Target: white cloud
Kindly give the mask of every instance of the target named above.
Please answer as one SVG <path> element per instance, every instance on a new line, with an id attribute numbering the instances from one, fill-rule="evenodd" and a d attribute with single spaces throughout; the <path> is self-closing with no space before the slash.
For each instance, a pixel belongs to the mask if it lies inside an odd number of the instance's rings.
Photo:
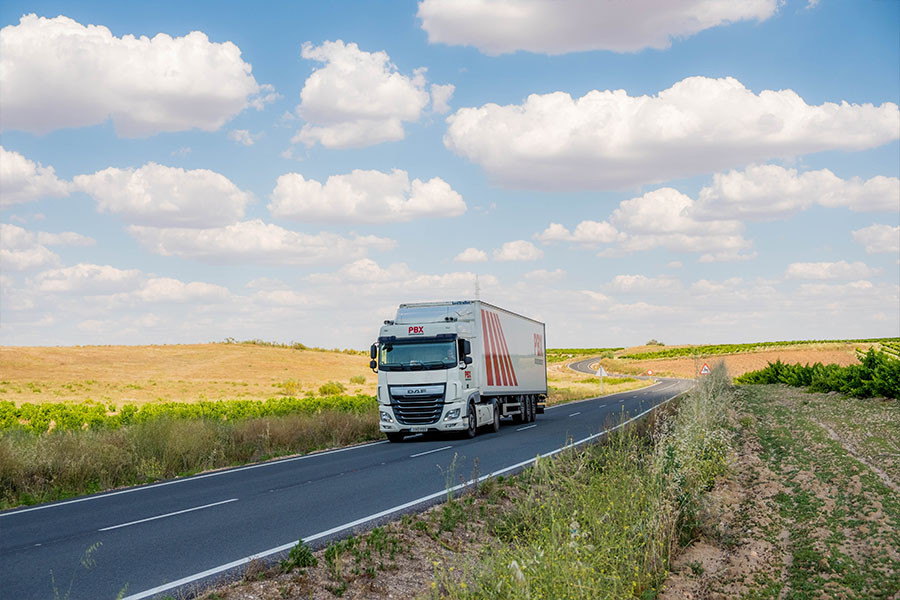
<path id="1" fill-rule="evenodd" d="M 560 241 L 573 242 L 588 248 L 603 244 L 616 244 L 598 253 L 602 257 L 615 257 L 634 252 L 653 250 L 660 247 L 679 252 L 703 253 L 699 260 L 703 262 L 714 262 L 748 260 L 756 254 L 744 252 L 753 244 L 742 236 L 743 226 L 738 220 L 699 221 L 694 216 L 696 202 L 688 196 L 672 188 L 659 188 L 638 197 L 623 201 L 606 222 L 581 221 L 572 233 L 561 224 L 551 222 L 550 227 L 533 236 L 544 243 Z"/>
<path id="2" fill-rule="evenodd" d="M 223 300 L 229 296 L 230 292 L 224 287 L 203 282 L 193 282 L 185 283 L 175 279 L 155 277 L 148 280 L 133 294 L 135 298 L 145 302 L 171 302 L 178 303 Z"/>
<path id="3" fill-rule="evenodd" d="M 59 263 L 59 256 L 54 253 L 37 241 L 37 237 L 34 233 L 12 224 L 0 224 L 0 264 L 3 270 L 22 271 L 41 268 Z"/>
<path id="4" fill-rule="evenodd" d="M 833 262 L 792 263 L 787 268 L 785 273 L 788 278 L 810 280 L 847 280 L 871 277 L 879 273 L 880 269 L 874 269 L 861 262 L 848 263 L 844 261 Z"/>
<path id="5" fill-rule="evenodd" d="M 858 150 L 875 147 L 900 138 L 900 111 L 895 103 L 855 105 L 844 102 L 810 106 L 792 90 L 752 92 L 734 78 L 713 79 L 699 76 L 686 78 L 656 95 L 633 97 L 623 90 L 592 91 L 577 100 L 563 92 L 530 95 L 523 104 L 502 106 L 494 104 L 460 109 L 447 118 L 449 126 L 444 138 L 445 147 L 484 168 L 495 183 L 514 188 L 561 189 L 611 189 L 669 180 L 781 157 L 789 157 L 827 150 Z"/>
<path id="6" fill-rule="evenodd" d="M 543 257 L 543 251 L 538 248 L 528 241 L 520 240 L 503 243 L 500 249 L 495 249 L 493 253 L 494 260 L 501 261 L 530 261 L 537 260 Z"/>
<path id="7" fill-rule="evenodd" d="M 81 263 L 76 265 L 42 272 L 35 277 L 35 281 L 39 290 L 43 292 L 79 292 L 89 296 L 110 294 L 132 290 L 143 277 L 141 270 L 131 269 L 123 270 L 107 265 L 101 265 Z"/>
<path id="8" fill-rule="evenodd" d="M 776 220 L 808 208 L 816 204 L 831 207 L 845 206 L 855 211 L 887 211 L 900 212 L 900 179 L 878 176 L 866 180 L 856 177 L 846 180 L 840 178 L 827 169 L 800 173 L 795 169 L 788 169 L 775 165 L 753 165 L 742 171 L 714 174 L 712 185 L 705 187 L 700 191 L 695 213 L 699 218 L 739 218 L 743 220 Z"/>
<path id="9" fill-rule="evenodd" d="M 620 246 L 625 252 L 644 251 L 660 247 L 682 252 L 705 253 L 700 257 L 701 262 L 712 262 L 748 259 L 753 254 L 742 254 L 741 251 L 750 248 L 752 244 L 741 235 L 743 227 L 740 222 L 731 220 L 707 221 L 698 221 L 691 216 L 695 201 L 672 188 L 661 188 L 629 200 L 623 201 L 610 217 L 610 222 L 625 234 L 621 239 Z"/>
<path id="10" fill-rule="evenodd" d="M 900 253 L 900 226 L 891 226 L 879 224 L 874 224 L 871 226 L 853 231 L 852 234 L 853 239 L 864 246 L 867 254 L 886 253 Z"/>
<path id="11" fill-rule="evenodd" d="M 587 220 L 580 222 L 572 233 L 561 224 L 553 223 L 544 231 L 533 237 L 544 243 L 550 243 L 558 241 L 573 242 L 587 247 L 615 242 L 620 236 L 619 232 L 607 222 L 599 222 Z"/>
<path id="12" fill-rule="evenodd" d="M 752 0 L 741 2 L 730 0 L 668 0 L 661 2 L 650 0 L 630 0 L 626 2 L 599 2 L 594 0 L 480 0 L 424 0 L 419 3 L 417 15 L 431 43 L 474 46 L 487 55 L 512 53 L 521 50 L 552 55 L 589 50 L 609 50 L 617 52 L 635 52 L 645 48 L 664 49 L 670 46 L 672 39 L 688 37 L 706 29 L 744 20 L 764 21 L 774 14 L 779 4 L 778 0 Z"/>
<path id="13" fill-rule="evenodd" d="M 220 174 L 206 169 L 188 170 L 160 165 L 151 162 L 137 169 L 108 168 L 90 175 L 80 175 L 73 178 L 76 188 L 89 194 L 97 201 L 97 207 L 100 212 L 109 212 L 120 216 L 129 223 L 161 227 L 211 227 L 233 223 L 244 215 L 245 208 L 252 198 L 251 194 L 242 191 L 227 178 Z"/>
<path id="14" fill-rule="evenodd" d="M 452 92 L 452 86 L 432 86 L 433 97 L 426 89 L 425 68 L 416 69 L 411 76 L 401 74 L 391 62 L 387 52 L 368 52 L 360 50 L 356 43 L 333 42 L 327 41 L 317 47 L 308 42 L 303 45 L 302 57 L 326 64 L 313 72 L 306 81 L 301 92 L 301 103 L 297 107 L 297 114 L 306 122 L 291 143 L 303 142 L 307 147 L 318 143 L 330 148 L 363 147 L 404 138 L 403 122 L 417 122 L 431 99 L 436 112 L 447 109 L 447 102 Z"/>
<path id="15" fill-rule="evenodd" d="M 440 114 L 444 114 L 450 111 L 449 101 L 455 90 L 455 86 L 452 84 L 438 85 L 440 84 L 433 84 L 430 86 L 432 101 L 432 109 L 434 113 Z"/>
<path id="16" fill-rule="evenodd" d="M 73 232 L 52 233 L 44 232 L 38 232 L 36 238 L 38 243 L 51 246 L 55 245 L 72 246 L 82 246 L 80 247 L 92 246 L 96 244 L 96 239 Z"/>
<path id="17" fill-rule="evenodd" d="M 544 269 L 533 270 L 524 274 L 523 278 L 530 281 L 551 282 L 562 280 L 567 274 L 565 270 L 558 268 L 552 271 Z"/>
<path id="18" fill-rule="evenodd" d="M 668 277 L 657 277 L 653 278 L 638 274 L 632 275 L 616 275 L 610 283 L 610 288 L 615 291 L 628 293 L 633 292 L 644 292 L 676 289 L 681 287 L 680 283 L 676 278 Z"/>
<path id="19" fill-rule="evenodd" d="M 227 135 L 228 139 L 245 146 L 253 146 L 258 139 L 263 135 L 261 134 L 251 134 L 248 130 L 242 129 L 230 130 Z"/>
<path id="20" fill-rule="evenodd" d="M 127 229 L 149 251 L 165 256 L 176 256 L 214 263 L 232 263 L 237 262 L 257 264 L 289 265 L 328 264 L 345 262 L 363 257 L 371 249 L 386 251 L 396 245 L 393 240 L 371 236 L 357 236 L 350 238 L 331 233 L 305 234 L 287 230 L 276 225 L 264 223 L 258 219 L 238 223 L 218 228 L 198 229 L 184 228 L 160 228 L 132 226 Z"/>
<path id="21" fill-rule="evenodd" d="M 16 152 L 7 150 L 0 145 L 0 208 L 6 208 L 16 204 L 34 201 L 44 197 L 63 197 L 69 194 L 69 183 L 58 179 L 52 166 L 45 167 L 30 160 Z"/>
<path id="22" fill-rule="evenodd" d="M 95 239 L 73 232 L 52 233 L 44 232 L 33 232 L 11 224 L 0 224 L 0 264 L 3 270 L 23 271 L 37 269 L 55 265 L 59 263 L 59 257 L 45 246 L 89 246 L 95 243 Z"/>
<path id="23" fill-rule="evenodd" d="M 485 262 L 488 260 L 488 256 L 486 252 L 482 250 L 472 247 L 468 247 L 454 258 L 454 261 L 459 262 L 468 262 L 472 263 L 477 262 Z"/>
<path id="24" fill-rule="evenodd" d="M 330 176 L 324 184 L 295 173 L 286 174 L 279 177 L 268 208 L 273 215 L 309 222 L 336 222 L 369 223 L 404 222 L 418 218 L 459 216 L 466 212 L 466 205 L 461 196 L 438 176 L 425 182 L 419 179 L 410 180 L 406 171 L 395 169 L 388 173 L 372 170 L 355 170 L 348 174 Z"/>
<path id="25" fill-rule="evenodd" d="M 49 19 L 31 14 L 22 17 L 19 24 L 0 29 L 0 101 L 4 108 L 2 127 L 43 134 L 55 129 L 96 125 L 111 119 L 118 133 L 125 137 L 143 137 L 159 133 L 197 129 L 213 131 L 251 104 L 257 108 L 274 97 L 270 86 L 260 86 L 251 74 L 251 66 L 242 60 L 240 49 L 232 42 L 212 43 L 204 33 L 197 31 L 175 38 L 161 32 L 152 38 L 129 35 L 117 38 L 103 25 L 84 25 L 64 16 Z"/>

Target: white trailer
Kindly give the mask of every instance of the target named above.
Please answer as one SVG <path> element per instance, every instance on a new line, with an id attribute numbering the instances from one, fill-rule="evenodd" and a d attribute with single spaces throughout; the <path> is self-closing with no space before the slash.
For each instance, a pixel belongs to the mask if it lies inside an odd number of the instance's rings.
<path id="1" fill-rule="evenodd" d="M 379 332 L 378 342 L 372 345 L 370 367 L 378 370 L 378 394 L 380 429 L 392 441 L 401 441 L 407 433 L 458 431 L 472 438 L 482 426 L 498 431 L 502 417 L 511 417 L 516 422 L 531 422 L 543 410 L 547 392 L 545 324 L 481 301 L 476 300 L 401 304 L 394 319 L 385 321 Z"/>

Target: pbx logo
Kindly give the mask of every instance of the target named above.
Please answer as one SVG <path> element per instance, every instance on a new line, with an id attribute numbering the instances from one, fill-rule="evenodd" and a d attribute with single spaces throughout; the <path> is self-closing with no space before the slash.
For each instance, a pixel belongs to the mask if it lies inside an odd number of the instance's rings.
<path id="1" fill-rule="evenodd" d="M 410 326 L 408 329 L 408 335 L 420 335 L 424 334 L 424 327 L 422 326 Z"/>

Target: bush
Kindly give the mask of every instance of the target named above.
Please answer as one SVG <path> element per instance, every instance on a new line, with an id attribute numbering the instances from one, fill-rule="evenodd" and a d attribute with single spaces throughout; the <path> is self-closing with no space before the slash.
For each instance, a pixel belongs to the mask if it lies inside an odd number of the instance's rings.
<path id="1" fill-rule="evenodd" d="M 322 396 L 331 396 L 340 394 L 345 391 L 345 386 L 338 382 L 330 381 L 319 387 L 319 394 Z"/>
<path id="2" fill-rule="evenodd" d="M 767 368 L 747 373 L 735 379 L 735 383 L 748 384 L 770 384 L 779 383 L 799 387 L 808 387 L 810 391 L 821 392 L 837 391 L 849 396 L 864 398 L 873 397 L 900 398 L 900 361 L 888 354 L 870 349 L 865 354 L 859 353 L 861 364 L 843 367 L 834 364 L 824 365 L 818 362 L 812 365 L 788 364 L 778 361 L 768 363 Z"/>
<path id="3" fill-rule="evenodd" d="M 350 383 L 353 384 L 357 384 L 361 385 L 366 383 L 366 379 L 365 375 L 358 375 L 350 378 Z"/>

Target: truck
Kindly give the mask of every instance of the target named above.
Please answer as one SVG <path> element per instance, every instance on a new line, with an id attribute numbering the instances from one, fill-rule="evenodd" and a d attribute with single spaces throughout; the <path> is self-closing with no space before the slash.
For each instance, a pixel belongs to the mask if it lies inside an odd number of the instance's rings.
<path id="1" fill-rule="evenodd" d="M 408 434 L 454 432 L 469 438 L 475 437 L 480 429 L 498 431 L 502 419 L 509 417 L 516 423 L 531 422 L 544 411 L 547 389 L 545 324 L 479 300 L 461 300 L 399 304 L 394 320 L 384 320 L 376 343 L 370 349 L 370 367 L 378 373 L 377 395 L 380 429 L 391 442 L 401 442 Z"/>

